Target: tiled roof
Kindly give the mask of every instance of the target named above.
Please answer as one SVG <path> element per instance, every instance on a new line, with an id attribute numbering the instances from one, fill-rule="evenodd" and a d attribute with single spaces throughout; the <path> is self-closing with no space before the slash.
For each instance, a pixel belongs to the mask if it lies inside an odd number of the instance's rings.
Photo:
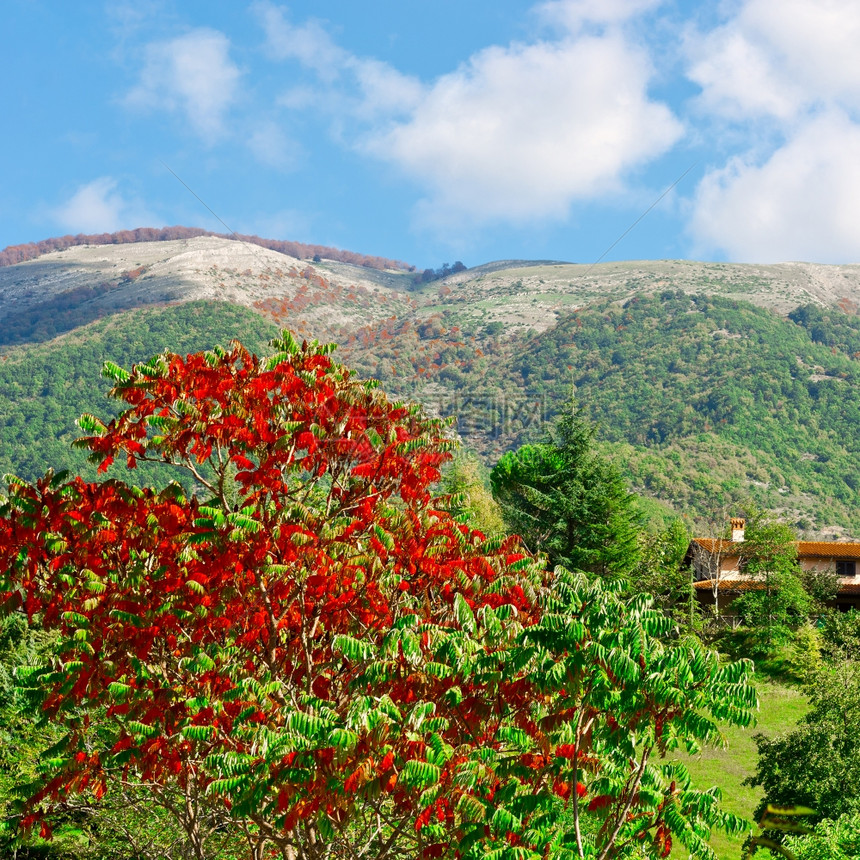
<path id="1" fill-rule="evenodd" d="M 855 559 L 860 559 L 860 543 L 854 542 L 824 541 L 798 541 L 797 546 L 798 558 Z M 744 543 L 721 539 L 704 538 L 694 538 L 693 542 L 709 553 L 717 552 L 726 555 L 739 555 Z"/>
<path id="2" fill-rule="evenodd" d="M 751 591 L 764 589 L 767 585 L 763 582 L 753 580 L 723 579 L 718 582 L 718 591 L 728 593 Z M 860 582 L 840 583 L 838 596 L 855 595 L 860 595 Z M 713 591 L 713 580 L 700 580 L 693 584 L 695 589 L 705 591 Z"/>
<path id="3" fill-rule="evenodd" d="M 718 582 L 718 592 L 739 592 L 756 590 L 760 590 L 766 587 L 764 582 L 751 580 L 723 579 Z M 699 590 L 713 590 L 713 580 L 702 580 L 694 583 L 694 587 Z"/>
<path id="4" fill-rule="evenodd" d="M 860 559 L 860 543 L 831 541 L 798 541 L 798 557 Z"/>
<path id="5" fill-rule="evenodd" d="M 839 590 L 838 594 L 841 595 L 855 594 L 860 595 L 860 583 L 845 583 L 841 584 Z"/>
<path id="6" fill-rule="evenodd" d="M 716 552 L 725 553 L 737 548 L 742 544 L 728 540 L 707 538 L 693 538 L 693 542 L 699 545 L 707 552 Z"/>

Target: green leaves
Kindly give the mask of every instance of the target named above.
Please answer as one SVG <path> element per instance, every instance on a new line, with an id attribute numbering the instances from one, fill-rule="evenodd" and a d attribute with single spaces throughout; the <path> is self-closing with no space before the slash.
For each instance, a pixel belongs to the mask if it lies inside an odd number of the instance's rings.
<path id="1" fill-rule="evenodd" d="M 335 652 L 341 653 L 348 659 L 353 662 L 359 662 L 368 660 L 372 658 L 376 652 L 376 649 L 372 643 L 365 640 L 360 640 L 354 637 L 343 634 L 339 634 L 332 639 L 332 647 Z"/>
<path id="2" fill-rule="evenodd" d="M 201 742 L 210 741 L 216 734 L 217 730 L 214 726 L 196 725 L 189 725 L 182 728 L 180 733 L 183 737 L 194 741 Z"/>
<path id="3" fill-rule="evenodd" d="M 401 779 L 404 784 L 411 787 L 425 788 L 438 782 L 441 774 L 441 769 L 438 765 L 423 761 L 411 760 L 406 763 L 403 770 Z"/>
<path id="4" fill-rule="evenodd" d="M 123 368 L 111 361 L 106 361 L 103 366 L 102 375 L 106 378 L 111 380 L 118 384 L 123 384 L 128 382 L 132 377 L 130 373 Z"/>
<path id="5" fill-rule="evenodd" d="M 470 634 L 474 634 L 476 629 L 475 617 L 471 608 L 463 595 L 459 592 L 455 595 L 454 602 L 455 615 L 458 622 L 464 631 Z"/>

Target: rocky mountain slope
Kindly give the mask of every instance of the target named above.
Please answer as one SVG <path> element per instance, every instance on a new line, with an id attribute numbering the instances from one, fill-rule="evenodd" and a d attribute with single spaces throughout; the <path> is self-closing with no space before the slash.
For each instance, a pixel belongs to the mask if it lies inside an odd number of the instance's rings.
<path id="1" fill-rule="evenodd" d="M 860 316 L 860 267 L 789 263 L 769 266 L 660 261 L 584 265 L 500 260 L 421 285 L 404 269 L 378 270 L 332 260 L 305 261 L 246 242 L 203 235 L 170 241 L 69 247 L 0 270 L 0 470 L 39 471 L 34 426 L 66 445 L 73 416 L 95 405 L 78 400 L 93 393 L 74 369 L 107 358 L 126 364 L 161 348 L 197 349 L 236 328 L 261 343 L 277 324 L 304 336 L 339 342 L 342 358 L 398 395 L 423 400 L 432 411 L 455 417 L 464 440 L 492 462 L 504 448 L 536 436 L 573 389 L 636 486 L 688 515 L 752 497 L 795 521 L 808 533 L 860 533 L 853 474 L 860 474 L 860 433 L 854 407 L 860 393 Z M 46 392 L 46 367 L 60 359 L 72 368 L 65 390 Z M 789 320 L 786 315 L 801 305 L 821 309 Z M 62 449 L 50 445 L 51 465 Z M 27 418 L 39 405 L 41 418 Z"/>
<path id="2" fill-rule="evenodd" d="M 380 270 L 324 259 L 316 264 L 246 242 L 209 236 L 170 241 L 72 247 L 0 269 L 0 326 L 11 329 L 13 320 L 46 322 L 57 314 L 74 324 L 133 307 L 170 302 L 213 299 L 251 306 L 296 328 L 319 334 L 355 329 L 391 315 L 420 321 L 442 311 L 467 323 L 544 330 L 569 310 L 609 298 L 618 301 L 667 289 L 729 297 L 785 313 L 801 304 L 814 303 L 854 312 L 860 307 L 860 265 L 832 266 L 803 263 L 751 265 L 671 261 L 642 261 L 588 265 L 549 262 L 505 261 L 486 264 L 416 288 L 411 273 L 401 270 Z M 18 343 L 36 339 L 32 334 L 18 332 Z M 0 334 L 0 343 L 10 341 L 10 333 Z M 59 332 L 64 323 L 57 319 L 52 326 Z"/>

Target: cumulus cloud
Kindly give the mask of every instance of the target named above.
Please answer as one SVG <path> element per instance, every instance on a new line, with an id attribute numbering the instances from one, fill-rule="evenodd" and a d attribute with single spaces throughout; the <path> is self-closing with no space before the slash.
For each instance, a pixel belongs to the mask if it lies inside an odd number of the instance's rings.
<path id="1" fill-rule="evenodd" d="M 729 19 L 710 32 L 690 35 L 685 48 L 690 65 L 688 76 L 703 88 L 696 102 L 702 117 L 716 119 L 725 140 L 745 141 L 747 151 L 734 154 L 723 167 L 707 172 L 693 201 L 690 231 L 702 249 L 722 251 L 732 259 L 765 261 L 806 259 L 836 262 L 860 259 L 860 242 L 855 238 L 860 202 L 860 69 L 855 58 L 860 32 L 860 6 L 851 0 L 743 0 Z"/>
<path id="2" fill-rule="evenodd" d="M 435 81 L 408 120 L 373 138 L 369 150 L 393 162 L 418 181 L 428 185 L 432 198 L 427 207 L 479 219 L 516 221 L 534 217 L 563 217 L 572 201 L 616 190 L 625 172 L 665 152 L 682 134 L 682 126 L 666 106 L 648 98 L 647 84 L 652 71 L 648 58 L 617 34 L 553 42 L 489 48 L 472 57 L 467 65 Z"/>
<path id="3" fill-rule="evenodd" d="M 128 93 L 125 101 L 129 106 L 150 109 L 165 109 L 183 113 L 196 133 L 205 138 L 210 139 L 222 133 L 225 114 L 237 98 L 240 71 L 230 58 L 230 42 L 224 34 L 207 28 L 199 28 L 175 39 L 149 44 L 146 48 L 144 65 L 137 86 Z"/>
<path id="4" fill-rule="evenodd" d="M 372 58 L 360 58 L 339 47 L 328 34 L 321 22 L 312 20 L 299 24 L 291 22 L 283 8 L 262 0 L 252 6 L 265 32 L 267 54 L 277 61 L 293 60 L 316 75 L 322 87 L 295 86 L 282 95 L 278 103 L 287 107 L 305 107 L 311 104 L 325 105 L 331 113 L 346 114 L 365 121 L 410 109 L 420 98 L 422 87 L 419 81 L 400 72 L 389 64 Z"/>
<path id="5" fill-rule="evenodd" d="M 564 217 L 573 201 L 619 189 L 626 173 L 667 151 L 682 136 L 682 125 L 666 105 L 652 99 L 647 90 L 654 73 L 648 54 L 617 27 L 658 0 L 558 0 L 542 4 L 539 13 L 564 31 L 557 40 L 486 48 L 454 71 L 426 84 L 383 62 L 353 56 L 336 45 L 318 22 L 291 24 L 284 10 L 264 1 L 254 7 L 265 29 L 269 56 L 296 61 L 319 78 L 318 103 L 329 108 L 339 125 L 348 114 L 360 131 L 352 137 L 360 150 L 395 166 L 428 192 L 421 211 L 442 223 L 465 219 L 484 221 Z M 279 100 L 282 106 L 305 104 L 312 97 L 306 85 L 296 84 Z M 601 25 L 602 33 L 579 30 L 584 20 Z"/>
<path id="6" fill-rule="evenodd" d="M 812 260 L 824 262 L 860 262 L 860 236 L 856 227 L 860 221 L 860 126 L 841 112 L 834 111 L 811 119 L 763 163 L 752 163 L 744 156 L 734 157 L 724 168 L 709 172 L 700 184 L 696 195 L 691 231 L 701 250 L 724 252 L 730 259 L 742 262 L 774 262 L 790 260 Z"/>
<path id="7" fill-rule="evenodd" d="M 807 109 L 825 104 L 839 104 L 847 109 L 860 110 L 860 65 L 856 61 L 856 47 L 860 39 L 860 6 L 853 0 L 746 0 L 730 20 L 709 33 L 692 33 L 686 43 L 690 78 L 702 87 L 701 102 L 705 110 L 714 111 L 730 119 L 756 118 L 765 115 L 781 120 L 791 120 Z"/>
<path id="8" fill-rule="evenodd" d="M 52 217 L 64 230 L 74 233 L 88 233 L 111 232 L 121 229 L 128 229 L 157 222 L 155 218 L 138 201 L 128 200 L 118 191 L 118 184 L 116 180 L 108 176 L 98 178 L 79 187 L 69 199 L 51 212 Z"/>
<path id="9" fill-rule="evenodd" d="M 263 27 L 266 38 L 266 52 L 273 59 L 282 61 L 289 59 L 296 60 L 306 67 L 313 69 L 323 80 L 330 81 L 337 77 L 343 65 L 350 59 L 350 55 L 335 43 L 319 21 L 313 20 L 298 25 L 290 22 L 284 9 L 264 0 L 252 4 L 252 9 Z"/>
<path id="10" fill-rule="evenodd" d="M 377 60 L 353 58 L 348 67 L 355 78 L 360 95 L 357 105 L 358 114 L 365 120 L 378 117 L 384 117 L 408 112 L 419 105 L 425 90 L 417 79 L 401 73 L 388 64 Z"/>

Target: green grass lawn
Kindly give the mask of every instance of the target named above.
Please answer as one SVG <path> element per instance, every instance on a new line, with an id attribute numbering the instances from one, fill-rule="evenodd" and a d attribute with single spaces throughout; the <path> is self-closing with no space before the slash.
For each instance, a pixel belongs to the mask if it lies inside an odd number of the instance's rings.
<path id="1" fill-rule="evenodd" d="M 796 689 L 776 683 L 762 681 L 757 684 L 760 700 L 760 709 L 755 727 L 744 729 L 729 727 L 723 731 L 727 746 L 719 749 L 708 748 L 696 757 L 682 756 L 690 771 L 695 784 L 702 789 L 717 785 L 723 790 L 723 809 L 749 819 L 762 796 L 760 789 L 742 785 L 743 780 L 755 772 L 757 756 L 753 735 L 760 732 L 771 738 L 792 729 L 807 710 L 806 697 Z M 720 860 L 740 860 L 742 845 L 746 836 L 731 838 L 720 832 L 715 832 L 711 844 Z M 670 857 L 680 860 L 687 857 L 687 852 L 677 846 Z"/>

